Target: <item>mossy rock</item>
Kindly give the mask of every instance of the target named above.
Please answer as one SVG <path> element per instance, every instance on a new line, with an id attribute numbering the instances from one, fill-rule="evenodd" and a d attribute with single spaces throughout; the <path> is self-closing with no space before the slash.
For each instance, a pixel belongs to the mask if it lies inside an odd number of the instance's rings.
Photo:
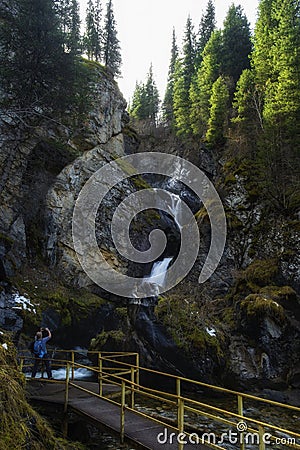
<path id="1" fill-rule="evenodd" d="M 90 345 L 90 349 L 95 351 L 96 350 L 100 351 L 104 349 L 106 344 L 109 340 L 111 340 L 118 345 L 122 344 L 125 340 L 126 338 L 125 333 L 121 330 L 116 330 L 104 331 L 104 330 L 94 338 L 91 341 Z"/>
<path id="2" fill-rule="evenodd" d="M 177 346 L 190 354 L 202 354 L 208 352 L 218 358 L 224 356 L 224 348 L 225 338 L 222 331 L 218 330 L 216 336 L 210 336 L 206 329 L 210 327 L 208 320 L 205 316 L 204 310 L 200 310 L 195 301 L 190 302 L 179 295 L 173 295 L 169 297 L 161 297 L 155 309 L 156 316 L 164 324 Z"/>
<path id="3" fill-rule="evenodd" d="M 269 259 L 261 260 L 257 260 L 250 264 L 244 271 L 239 273 L 238 277 L 239 281 L 243 280 L 247 282 L 248 286 L 252 288 L 256 286 L 262 287 L 266 285 L 270 284 L 271 281 L 275 279 L 278 273 L 278 263 L 277 259 L 273 259 Z"/>
<path id="4" fill-rule="evenodd" d="M 271 285 L 273 286 L 266 286 L 261 289 L 260 289 L 259 293 L 267 298 L 269 298 L 275 301 L 280 301 L 284 302 L 289 300 L 296 301 L 297 297 L 297 295 L 295 291 L 292 287 L 288 286 L 280 286 L 282 287 Z"/>
<path id="5" fill-rule="evenodd" d="M 16 286 L 20 294 L 28 297 L 33 304 L 36 310 L 36 314 L 28 313 L 30 312 L 22 310 L 22 317 L 24 320 L 24 333 L 32 334 L 33 330 L 40 326 L 42 321 L 42 313 L 50 308 L 57 312 L 61 318 L 61 323 L 64 328 L 76 325 L 81 320 L 87 318 L 93 309 L 96 309 L 108 302 L 104 299 L 84 289 L 76 289 L 59 284 L 55 279 L 48 279 L 46 283 L 38 279 L 38 271 L 34 279 L 30 278 L 31 274 L 19 276 L 12 279 L 14 286 Z M 46 275 L 42 271 L 41 276 Z"/>
<path id="6" fill-rule="evenodd" d="M 285 312 L 282 306 L 273 300 L 266 298 L 260 294 L 249 294 L 241 303 L 241 310 L 245 312 L 247 317 L 258 320 L 270 317 L 278 323 L 282 324 L 281 323 L 285 321 Z"/>

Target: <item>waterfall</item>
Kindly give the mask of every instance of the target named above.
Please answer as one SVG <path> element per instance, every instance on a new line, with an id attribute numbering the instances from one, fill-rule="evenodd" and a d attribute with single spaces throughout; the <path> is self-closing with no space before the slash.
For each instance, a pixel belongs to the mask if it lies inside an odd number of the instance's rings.
<path id="1" fill-rule="evenodd" d="M 163 261 L 158 261 L 154 263 L 151 271 L 150 276 L 146 276 L 145 278 L 147 281 L 156 285 L 163 286 L 165 280 L 167 269 L 172 259 L 172 257 L 168 257 L 161 260 Z"/>
<path id="2" fill-rule="evenodd" d="M 181 199 L 180 199 L 179 195 L 171 193 L 171 205 L 170 210 L 171 214 L 174 218 L 174 219 L 180 230 L 182 227 L 182 211 L 180 203 L 181 203 Z"/>

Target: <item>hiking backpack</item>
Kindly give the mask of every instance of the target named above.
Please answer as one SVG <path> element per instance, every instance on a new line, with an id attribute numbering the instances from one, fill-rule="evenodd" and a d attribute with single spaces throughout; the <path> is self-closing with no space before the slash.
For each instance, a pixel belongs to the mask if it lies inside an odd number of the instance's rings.
<path id="1" fill-rule="evenodd" d="M 34 343 L 33 352 L 36 357 L 43 358 L 43 357 L 46 353 L 43 349 L 42 341 L 40 340 L 36 340 Z"/>

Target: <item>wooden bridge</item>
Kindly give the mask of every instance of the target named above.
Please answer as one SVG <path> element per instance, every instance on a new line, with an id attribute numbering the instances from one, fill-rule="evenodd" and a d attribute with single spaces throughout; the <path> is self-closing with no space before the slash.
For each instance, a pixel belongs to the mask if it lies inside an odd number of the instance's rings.
<path id="1" fill-rule="evenodd" d="M 300 436 L 298 432 L 300 420 L 300 408 L 196 381 L 144 368 L 139 366 L 139 354 L 132 353 L 89 352 L 89 356 L 98 364 L 94 366 L 87 366 L 76 361 L 80 352 L 60 350 L 56 352 L 56 357 L 52 359 L 52 368 L 65 368 L 65 380 L 48 380 L 44 378 L 28 379 L 27 389 L 31 399 L 64 405 L 65 418 L 71 410 L 97 425 L 105 428 L 113 434 L 119 434 L 121 444 L 127 442 L 136 448 L 149 449 L 207 450 L 211 448 L 223 450 L 230 444 L 231 448 L 243 450 L 256 448 L 260 450 L 293 448 L 300 449 Z M 284 417 L 292 414 L 295 419 L 295 430 L 288 430 L 278 422 L 278 409 Z M 87 369 L 93 373 L 95 382 L 76 380 L 76 369 Z M 23 353 L 20 357 L 21 370 L 25 370 L 32 362 L 28 356 Z M 220 407 L 217 400 L 226 396 L 231 407 Z M 258 411 L 258 417 L 254 414 L 250 415 L 247 411 Z M 151 378 L 153 387 L 146 386 Z M 272 412 L 276 409 L 277 413 L 272 420 Z M 264 412 L 263 417 L 259 414 L 261 408 Z M 270 409 L 270 413 L 266 414 L 266 409 Z M 267 415 L 268 421 L 262 420 Z M 147 406 L 151 401 L 151 407 Z"/>

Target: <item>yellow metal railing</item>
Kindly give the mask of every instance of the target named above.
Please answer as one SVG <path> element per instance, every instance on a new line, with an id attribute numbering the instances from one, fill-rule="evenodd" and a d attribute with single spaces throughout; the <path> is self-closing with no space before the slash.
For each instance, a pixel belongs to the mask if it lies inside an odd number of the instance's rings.
<path id="1" fill-rule="evenodd" d="M 67 412 L 69 388 L 71 386 L 92 395 L 106 400 L 120 407 L 120 440 L 124 442 L 125 432 L 125 411 L 132 411 L 137 414 L 163 426 L 167 430 L 172 430 L 174 439 L 175 434 L 178 442 L 178 450 L 183 450 L 186 442 L 202 444 L 215 449 L 225 449 L 224 445 L 229 442 L 241 450 L 255 446 L 260 450 L 271 448 L 279 449 L 288 447 L 300 450 L 300 435 L 297 431 L 288 430 L 277 424 L 268 423 L 268 420 L 260 420 L 245 414 L 245 401 L 253 402 L 272 408 L 279 408 L 299 415 L 300 408 L 244 393 L 157 371 L 139 366 L 139 355 L 135 353 L 87 352 L 97 356 L 98 366 L 86 366 L 75 361 L 76 351 L 68 350 L 69 359 L 53 360 L 53 364 L 58 364 L 66 368 L 65 391 L 65 403 L 64 408 Z M 236 404 L 236 411 L 228 410 L 185 396 L 183 392 L 189 386 L 203 388 L 208 392 L 214 392 L 234 397 Z M 97 375 L 99 388 L 97 394 L 74 382 L 74 376 L 76 368 L 86 368 Z M 167 406 L 174 414 L 174 419 L 168 420 L 160 415 L 141 410 L 136 403 L 136 396 L 159 402 L 161 407 Z M 189 421 L 190 413 L 200 419 L 208 419 L 215 423 L 228 425 L 231 429 L 229 433 L 215 432 L 217 433 L 207 432 L 198 426 L 192 425 Z M 173 392 L 169 392 L 144 386 L 140 382 L 141 373 L 160 377 L 173 384 Z M 117 386 L 119 395 L 109 398 L 102 387 L 107 384 Z M 125 362 L 129 358 L 133 359 L 135 363 Z M 24 366 L 22 360 L 25 356 L 20 356 L 22 369 Z"/>

